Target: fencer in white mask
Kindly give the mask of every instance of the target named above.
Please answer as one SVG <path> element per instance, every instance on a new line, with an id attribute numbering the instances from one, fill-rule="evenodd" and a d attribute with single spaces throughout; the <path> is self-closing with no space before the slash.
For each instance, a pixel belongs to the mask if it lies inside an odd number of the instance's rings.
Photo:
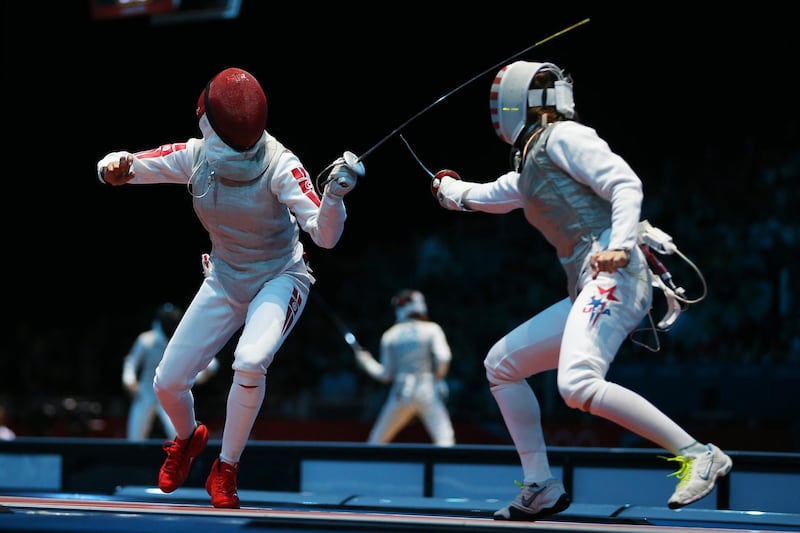
<path id="1" fill-rule="evenodd" d="M 733 461 L 715 445 L 699 441 L 641 395 L 605 378 L 622 343 L 650 312 L 653 296 L 651 274 L 643 250 L 637 246 L 643 193 L 642 182 L 631 167 L 592 128 L 578 121 L 571 78 L 553 63 L 516 61 L 499 70 L 490 90 L 491 121 L 499 138 L 511 146 L 511 170 L 487 182 L 465 181 L 453 170 L 438 171 L 430 186 L 441 206 L 454 211 L 502 214 L 518 211 L 549 242 L 566 277 L 566 297 L 535 315 L 525 319 L 491 346 L 484 360 L 488 383 L 519 456 L 523 473 L 523 484 L 516 499 L 493 515 L 498 520 L 535 520 L 566 510 L 571 500 L 562 482 L 553 476 L 548 460 L 539 401 L 526 378 L 550 370 L 556 370 L 558 392 L 568 406 L 604 418 L 674 454 L 670 459 L 678 464 L 676 489 L 667 501 L 670 508 L 681 508 L 710 494 L 718 478 L 730 472 Z M 524 285 L 538 282 L 534 277 L 508 281 Z"/>

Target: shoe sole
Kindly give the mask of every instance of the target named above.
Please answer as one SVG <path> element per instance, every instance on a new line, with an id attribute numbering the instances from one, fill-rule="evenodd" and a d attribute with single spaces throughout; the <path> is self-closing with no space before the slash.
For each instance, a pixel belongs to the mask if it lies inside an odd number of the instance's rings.
<path id="1" fill-rule="evenodd" d="M 537 513 L 529 513 L 512 506 L 508 508 L 510 517 L 506 518 L 501 515 L 494 515 L 494 520 L 527 521 L 533 521 L 548 517 L 566 510 L 571 505 L 571 498 L 565 493 L 560 496 L 554 506 L 542 510 Z"/>
<path id="2" fill-rule="evenodd" d="M 212 507 L 217 508 L 240 509 L 240 505 L 241 504 L 237 503 L 234 505 L 224 505 L 212 502 Z"/>
<path id="3" fill-rule="evenodd" d="M 729 474 L 732 468 L 732 460 L 727 456 L 726 464 L 715 473 L 713 482 L 708 489 L 690 501 L 682 502 L 668 502 L 668 507 L 671 509 L 678 509 L 696 502 L 702 499 L 712 492 L 716 486 L 719 479 Z"/>

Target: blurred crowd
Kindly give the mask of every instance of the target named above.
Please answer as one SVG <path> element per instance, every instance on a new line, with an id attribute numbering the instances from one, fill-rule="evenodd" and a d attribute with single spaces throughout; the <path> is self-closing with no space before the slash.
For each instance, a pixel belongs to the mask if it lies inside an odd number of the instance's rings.
<path id="1" fill-rule="evenodd" d="M 745 365 L 800 368 L 800 295 L 798 263 L 800 256 L 800 142 L 791 124 L 769 145 L 746 139 L 726 149 L 714 144 L 698 160 L 669 159 L 652 168 L 637 168 L 645 184 L 644 217 L 671 235 L 679 249 L 698 269 L 676 255 L 659 256 L 691 299 L 702 294 L 704 280 L 708 289 L 705 300 L 689 307 L 670 331 L 659 335 L 659 352 L 628 342 L 618 356 L 617 367 L 702 365 L 726 369 Z M 376 350 L 381 332 L 394 320 L 387 300 L 398 288 L 412 286 L 426 293 L 431 317 L 446 330 L 454 355 L 450 379 L 450 408 L 455 423 L 498 425 L 501 420 L 486 386 L 482 363 L 486 351 L 503 332 L 566 294 L 563 273 L 542 239 L 520 218 L 475 215 L 449 218 L 427 231 L 412 231 L 406 239 L 368 243 L 360 255 L 316 256 L 320 290 L 349 324 L 363 346 Z M 86 316 L 78 328 L 73 322 L 43 330 L 35 317 L 16 320 L 0 346 L 5 367 L 0 376 L 0 396 L 6 411 L 6 425 L 19 436 L 91 435 L 104 418 L 125 417 L 128 401 L 119 380 L 123 358 L 136 334 L 148 325 L 155 302 L 145 302 L 126 311 Z M 268 378 L 269 395 L 262 412 L 265 417 L 373 420 L 386 391 L 358 371 L 351 351 L 327 315 L 311 301 L 292 336 L 276 359 Z M 220 375 L 204 386 L 219 394 L 206 390 L 197 407 L 209 417 L 220 416 L 229 381 L 228 355 L 220 354 Z M 561 413 L 554 390 L 542 394 L 545 414 Z M 652 311 L 656 322 L 663 310 Z M 553 387 L 543 378 L 540 387 Z"/>

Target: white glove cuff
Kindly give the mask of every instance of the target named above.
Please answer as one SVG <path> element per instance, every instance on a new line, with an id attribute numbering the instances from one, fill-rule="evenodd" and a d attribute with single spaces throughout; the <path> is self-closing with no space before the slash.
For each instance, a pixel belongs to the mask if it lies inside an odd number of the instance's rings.
<path id="1" fill-rule="evenodd" d="M 457 180 L 449 176 L 445 176 L 440 179 L 440 183 L 437 197 L 441 206 L 447 209 L 457 211 L 471 211 L 464 204 L 463 198 L 470 189 L 470 184 L 461 180 Z"/>

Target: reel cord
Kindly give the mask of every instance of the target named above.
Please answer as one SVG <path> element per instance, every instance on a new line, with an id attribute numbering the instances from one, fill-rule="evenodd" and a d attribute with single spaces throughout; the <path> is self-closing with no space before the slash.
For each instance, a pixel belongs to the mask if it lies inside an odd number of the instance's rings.
<path id="1" fill-rule="evenodd" d="M 649 326 L 644 328 L 639 328 L 630 333 L 629 337 L 633 343 L 655 353 L 660 351 L 661 347 L 659 333 L 668 332 L 675 323 L 679 315 L 691 305 L 702 301 L 707 297 L 708 289 L 705 277 L 695 263 L 693 262 L 676 247 L 671 248 L 669 253 L 673 253 L 685 261 L 696 274 L 702 285 L 702 293 L 696 298 L 692 299 L 685 297 L 685 290 L 681 287 L 677 287 L 672 280 L 672 275 L 663 264 L 655 255 L 649 245 L 642 243 L 640 247 L 644 253 L 652 273 L 659 279 L 653 283 L 654 287 L 661 288 L 667 300 L 668 311 L 663 320 L 656 325 L 652 316 L 652 307 L 647 314 Z M 637 339 L 636 335 L 645 332 L 652 332 L 655 345 L 651 345 Z M 670 307 L 671 300 L 677 302 L 678 308 Z"/>

